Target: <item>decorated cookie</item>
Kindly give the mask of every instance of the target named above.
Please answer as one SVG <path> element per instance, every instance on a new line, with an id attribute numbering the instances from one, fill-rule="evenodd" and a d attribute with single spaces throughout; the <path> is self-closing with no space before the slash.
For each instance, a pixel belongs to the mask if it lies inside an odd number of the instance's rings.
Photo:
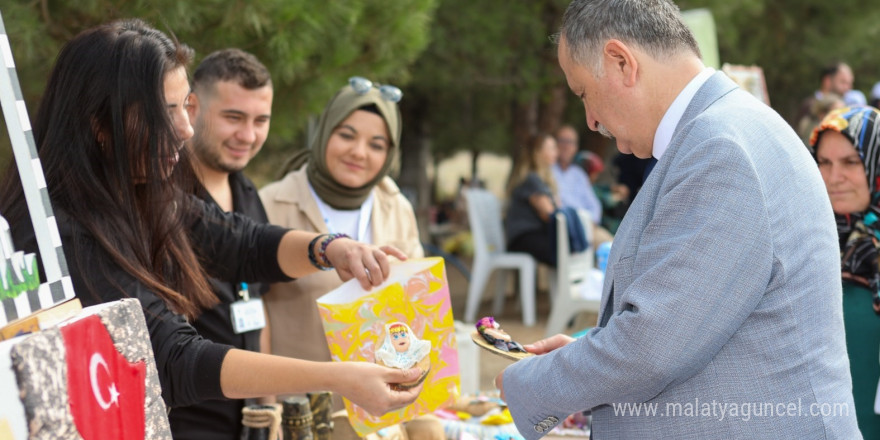
<path id="1" fill-rule="evenodd" d="M 480 346 L 494 353 L 510 359 L 516 360 L 533 355 L 525 350 L 522 345 L 512 340 L 511 336 L 501 329 L 500 325 L 495 321 L 493 317 L 484 317 L 477 321 L 476 326 L 477 331 L 472 334 L 472 340 Z"/>
<path id="2" fill-rule="evenodd" d="M 398 389 L 408 389 L 416 386 L 424 380 L 430 370 L 430 361 L 431 341 L 418 339 L 407 324 L 402 322 L 392 322 L 385 325 L 385 340 L 375 354 L 376 364 L 394 368 L 405 369 L 416 367 L 423 372 L 417 381 L 409 383 L 396 384 Z"/>

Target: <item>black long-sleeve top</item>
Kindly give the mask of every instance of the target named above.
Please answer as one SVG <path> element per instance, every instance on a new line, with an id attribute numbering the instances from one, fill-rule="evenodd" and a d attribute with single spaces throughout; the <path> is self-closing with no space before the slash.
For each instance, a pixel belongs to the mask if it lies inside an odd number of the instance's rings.
<path id="1" fill-rule="evenodd" d="M 63 212 L 56 211 L 56 218 L 66 258 L 76 295 L 85 306 L 131 297 L 139 300 L 143 308 L 155 358 L 164 401 L 170 407 L 193 404 L 203 400 L 224 398 L 220 383 L 220 370 L 223 359 L 232 346 L 214 343 L 200 336 L 184 317 L 171 311 L 162 299 L 136 278 L 121 268 L 87 231 Z M 224 212 L 218 207 L 191 196 L 195 214 L 188 223 L 190 239 L 208 274 L 216 278 L 232 281 L 257 282 L 274 282 L 291 280 L 280 268 L 277 258 L 278 247 L 286 229 L 271 225 L 257 223 L 241 215 Z M 30 252 L 38 252 L 32 228 L 12 225 L 17 248 Z"/>
<path id="2" fill-rule="evenodd" d="M 220 400 L 207 400 L 193 405 L 176 407 L 167 414 L 174 440 L 199 440 L 203 439 L 218 440 L 239 440 L 243 429 L 242 418 L 242 409 L 247 402 L 242 399 L 222 399 Z M 260 351 L 260 340 L 261 330 L 236 333 L 232 324 L 232 304 L 241 299 L 239 293 L 241 289 L 240 279 L 234 282 L 211 278 L 210 283 L 220 303 L 210 309 L 205 310 L 191 323 L 201 336 L 212 341 L 251 351 Z M 255 186 L 242 172 L 229 173 L 228 180 L 232 193 L 233 211 L 261 223 L 268 223 L 268 218 Z M 251 298 L 259 298 L 268 288 L 268 284 L 248 283 L 248 290 Z M 218 205 L 207 190 L 203 189 L 196 195 L 209 204 Z"/>

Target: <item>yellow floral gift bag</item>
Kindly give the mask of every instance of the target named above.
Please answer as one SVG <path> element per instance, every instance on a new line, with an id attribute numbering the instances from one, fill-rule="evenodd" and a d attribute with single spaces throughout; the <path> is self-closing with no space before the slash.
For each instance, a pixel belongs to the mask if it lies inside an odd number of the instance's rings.
<path id="1" fill-rule="evenodd" d="M 345 404 L 352 427 L 362 436 L 388 426 L 407 421 L 453 403 L 458 395 L 460 387 L 458 356 L 445 264 L 443 258 L 433 257 L 395 263 L 386 282 L 370 291 L 364 291 L 356 280 L 352 280 L 323 296 L 317 301 L 330 351 L 334 361 L 356 361 L 373 362 L 396 368 L 419 367 L 423 372 L 424 386 L 418 399 L 411 405 L 380 417 L 373 416 L 346 399 Z M 416 382 L 401 387 L 416 386 Z"/>

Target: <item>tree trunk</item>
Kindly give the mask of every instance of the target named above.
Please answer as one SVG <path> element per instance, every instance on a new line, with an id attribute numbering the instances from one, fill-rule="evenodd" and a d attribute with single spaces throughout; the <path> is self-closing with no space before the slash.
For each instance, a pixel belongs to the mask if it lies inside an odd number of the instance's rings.
<path id="1" fill-rule="evenodd" d="M 567 87 L 561 83 L 548 85 L 544 95 L 548 97 L 547 101 L 543 103 L 540 120 L 538 124 L 539 130 L 549 133 L 554 133 L 562 123 L 562 119 L 565 111 L 567 102 L 566 97 L 567 92 Z"/>
<path id="2" fill-rule="evenodd" d="M 471 148 L 471 183 L 476 185 L 479 181 L 479 175 L 478 162 L 480 151 L 478 148 Z"/>
<path id="3" fill-rule="evenodd" d="M 512 128 L 514 143 L 511 149 L 514 161 L 518 158 L 520 152 L 530 136 L 534 134 L 538 131 L 537 120 L 538 122 L 538 106 L 537 97 L 533 95 L 526 99 L 519 101 L 515 101 L 512 105 L 513 109 L 512 114 Z"/>
<path id="4" fill-rule="evenodd" d="M 401 171 L 397 181 L 398 185 L 403 193 L 411 202 L 415 212 L 421 242 L 430 242 L 429 227 L 431 223 L 430 215 L 432 202 L 431 185 L 426 172 L 431 152 L 431 135 L 430 124 L 424 111 L 429 105 L 426 98 L 418 96 L 409 96 L 401 104 L 401 109 L 404 119 L 401 149 Z"/>

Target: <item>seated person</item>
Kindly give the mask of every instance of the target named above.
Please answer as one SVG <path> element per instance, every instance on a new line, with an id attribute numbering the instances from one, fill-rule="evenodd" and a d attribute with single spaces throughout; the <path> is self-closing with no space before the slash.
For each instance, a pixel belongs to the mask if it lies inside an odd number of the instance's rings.
<path id="1" fill-rule="evenodd" d="M 532 254 L 535 259 L 552 267 L 556 266 L 556 244 L 551 227 L 552 216 L 559 205 L 556 188 L 556 183 L 552 175 L 551 167 L 556 161 L 558 153 L 557 143 L 553 137 L 546 133 L 538 133 L 530 138 L 516 163 L 508 185 L 509 203 L 504 223 L 508 251 Z"/>
<path id="2" fill-rule="evenodd" d="M 562 188 L 567 189 L 559 193 L 561 206 L 584 210 L 589 212 L 594 224 L 600 224 L 602 216 L 602 205 L 593 190 L 592 182 L 582 167 L 578 166 L 574 161 L 579 149 L 578 140 L 578 134 L 574 127 L 567 125 L 563 125 L 557 131 L 555 137 L 558 149 L 558 160 L 551 167 L 555 181 Z"/>

